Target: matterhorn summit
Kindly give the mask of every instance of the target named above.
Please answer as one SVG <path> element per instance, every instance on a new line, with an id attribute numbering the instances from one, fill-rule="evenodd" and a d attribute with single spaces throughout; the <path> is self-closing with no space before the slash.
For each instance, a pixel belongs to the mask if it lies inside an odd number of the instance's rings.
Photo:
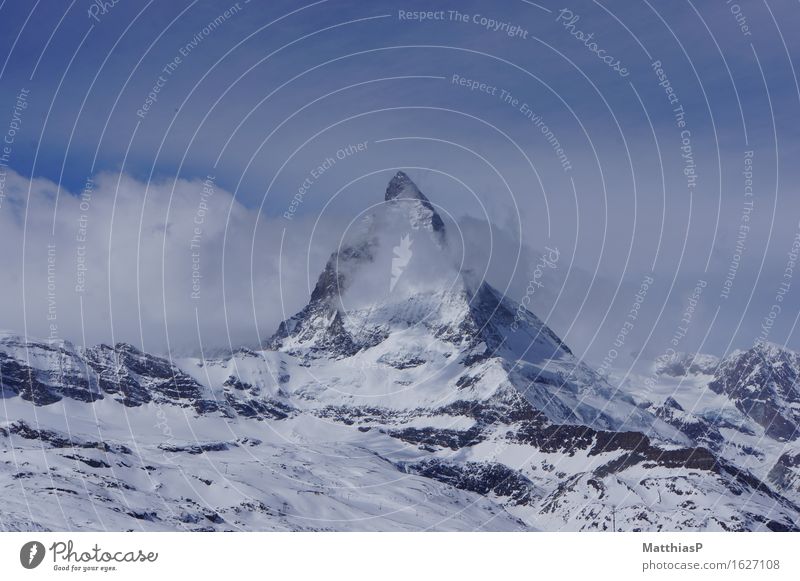
<path id="1" fill-rule="evenodd" d="M 0 473 L 4 505 L 0 526 L 14 530 L 612 530 L 798 530 L 799 514 L 796 388 L 800 358 L 776 347 L 738 354 L 695 370 L 699 357 L 666 362 L 650 394 L 630 380 L 623 390 L 595 372 L 541 319 L 473 273 L 466 272 L 438 207 L 401 171 L 392 177 L 385 192 L 344 234 L 325 265 L 304 308 L 280 324 L 272 337 L 257 349 L 239 349 L 220 359 L 160 357 L 124 343 L 83 347 L 0 334 L 0 379 L 6 419 L 0 423 L 0 442 L 14 453 Z M 676 389 L 672 382 L 694 381 L 691 391 Z"/>

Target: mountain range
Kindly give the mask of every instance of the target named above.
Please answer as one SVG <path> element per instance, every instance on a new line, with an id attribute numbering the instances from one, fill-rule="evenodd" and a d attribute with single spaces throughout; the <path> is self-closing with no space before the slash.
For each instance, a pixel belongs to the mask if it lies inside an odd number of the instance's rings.
<path id="1" fill-rule="evenodd" d="M 680 530 L 783 531 L 800 529 L 800 355 L 765 342 L 722 358 L 684 353 L 658 359 L 648 370 L 655 382 L 634 373 L 619 381 L 603 376 L 586 364 L 538 317 L 487 283 L 480 274 L 464 270 L 437 208 L 402 171 L 390 180 L 382 202 L 348 231 L 319 276 L 306 307 L 288 319 L 257 349 L 243 348 L 221 358 L 171 358 L 145 353 L 126 343 L 81 348 L 67 341 L 39 341 L 8 333 L 0 334 L 0 490 L 0 530 L 554 530 L 637 531 Z"/>

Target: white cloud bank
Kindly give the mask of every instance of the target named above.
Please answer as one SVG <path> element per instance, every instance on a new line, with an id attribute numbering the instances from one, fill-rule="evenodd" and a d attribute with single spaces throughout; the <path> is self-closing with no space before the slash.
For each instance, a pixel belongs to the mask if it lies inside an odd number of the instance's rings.
<path id="1" fill-rule="evenodd" d="M 146 184 L 124 175 L 106 173 L 96 176 L 88 192 L 68 192 L 46 179 L 27 179 L 9 170 L 0 211 L 0 267 L 4 276 L 0 298 L 0 328 L 41 338 L 65 338 L 77 344 L 126 341 L 152 351 L 195 352 L 202 345 L 210 349 L 246 345 L 253 345 L 271 334 L 281 320 L 303 306 L 308 298 L 307 260 L 313 282 L 335 243 L 320 232 L 315 238 L 319 251 L 309 248 L 310 219 L 267 218 L 237 202 L 231 194 L 208 181 L 179 179 Z M 283 237 L 283 268 L 279 270 L 279 256 Z"/>

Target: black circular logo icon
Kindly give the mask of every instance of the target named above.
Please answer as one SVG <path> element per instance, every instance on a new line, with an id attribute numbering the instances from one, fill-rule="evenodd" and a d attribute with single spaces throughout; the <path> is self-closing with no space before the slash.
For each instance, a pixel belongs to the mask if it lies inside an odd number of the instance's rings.
<path id="1" fill-rule="evenodd" d="M 40 565 L 45 556 L 45 548 L 43 544 L 37 541 L 30 541 L 23 545 L 20 551 L 20 561 L 23 567 L 27 569 L 33 569 Z"/>

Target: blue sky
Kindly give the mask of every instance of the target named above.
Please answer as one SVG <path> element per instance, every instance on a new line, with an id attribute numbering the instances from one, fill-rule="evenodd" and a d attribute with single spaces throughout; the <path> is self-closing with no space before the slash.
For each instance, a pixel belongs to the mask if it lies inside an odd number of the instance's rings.
<path id="1" fill-rule="evenodd" d="M 7 166 L 23 179 L 40 178 L 40 196 L 76 198 L 88 176 L 122 171 L 137 183 L 203 179 L 209 175 L 246 211 L 260 216 L 252 227 L 280 231 L 288 226 L 283 216 L 300 185 L 318 165 L 341 149 L 366 141 L 366 150 L 346 156 L 315 179 L 289 228 L 305 248 L 311 273 L 324 261 L 326 241 L 354 215 L 378 200 L 393 168 L 401 167 L 478 242 L 491 225 L 497 248 L 491 259 L 493 283 L 518 298 L 525 290 L 531 267 L 544 245 L 557 246 L 570 261 L 553 273 L 552 289 L 538 297 L 535 310 L 595 362 L 607 352 L 644 276 L 653 273 L 656 282 L 626 351 L 659 355 L 669 344 L 698 279 L 709 284 L 681 349 L 720 353 L 752 343 L 772 305 L 800 219 L 797 172 L 800 95 L 796 75 L 800 6 L 795 2 L 523 2 L 338 2 L 120 1 L 102 13 L 93 2 L 44 0 L 37 2 L 4 2 L 0 8 L 0 111 L 10 119 L 20 89 L 31 92 Z M 752 150 L 754 203 L 741 260 L 728 299 L 719 297 L 742 224 L 745 156 Z M 800 281 L 796 282 L 769 338 L 800 349 L 795 329 Z M 565 171 L 548 139 L 524 112 L 533 111 L 562 147 L 571 169 Z M 687 187 L 681 130 L 686 130 L 698 178 L 694 188 Z M 0 206 L 10 224 L 24 224 L 20 203 L 28 193 Z M 118 334 L 134 341 L 147 333 L 120 315 Z M 652 65 L 658 60 L 679 101 L 671 105 Z M 442 19 L 422 22 L 401 18 L 400 12 L 441 11 Z M 622 77 L 597 56 L 598 49 L 624 64 L 629 74 Z M 170 212 L 149 199 L 153 223 L 170 223 Z M 319 218 L 324 235 L 314 239 L 298 224 Z M 289 298 L 290 307 L 301 307 L 308 286 L 302 283 Z M 453 75 L 486 85 L 485 92 L 453 82 Z M 160 81 L 158 98 L 144 115 L 137 114 Z M 675 104 L 684 107 L 686 127 L 676 126 Z M 19 317 L 10 312 L 1 327 L 19 327 Z M 29 322 L 33 331 L 45 327 L 33 310 Z M 11 287 L 9 304 L 16 305 L 22 290 Z M 505 24 L 523 31 L 513 38 L 502 32 Z M 102 324 L 90 338 L 107 340 Z M 481 17 L 497 22 L 499 30 L 487 29 Z M 172 73 L 163 68 L 181 57 Z M 450 17 L 456 9 L 467 21 Z"/>

